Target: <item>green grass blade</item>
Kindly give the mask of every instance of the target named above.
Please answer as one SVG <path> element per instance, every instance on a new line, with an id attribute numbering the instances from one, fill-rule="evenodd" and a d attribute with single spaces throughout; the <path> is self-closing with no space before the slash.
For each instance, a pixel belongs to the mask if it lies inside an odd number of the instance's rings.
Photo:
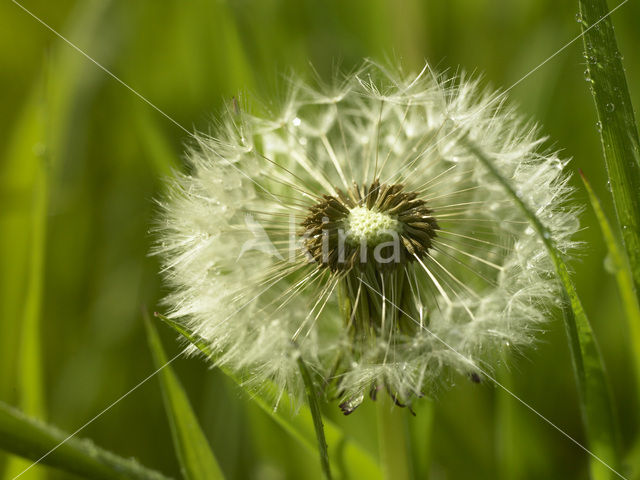
<path id="1" fill-rule="evenodd" d="M 59 168 L 66 160 L 68 144 L 78 140 L 73 134 L 76 109 L 89 83 L 82 73 L 83 60 L 65 46 L 57 44 L 49 49 L 29 95 L 11 125 L 7 145 L 0 163 L 0 231 L 9 233 L 0 237 L 0 351 L 0 363 L 3 367 L 0 383 L 0 398 L 18 406 L 26 414 L 42 419 L 46 418 L 43 366 L 45 360 L 42 348 L 42 300 L 45 277 L 44 271 L 50 197 L 55 197 Z M 104 20 L 104 13 L 110 1 L 103 0 L 77 6 L 64 32 L 82 45 L 91 45 L 102 38 L 96 33 Z M 7 478 L 12 478 L 30 465 L 23 460 L 10 457 L 5 469 Z M 26 480 L 42 479 L 44 474 L 35 467 L 22 477 Z M 15 5 L 10 6 L 21 18 L 28 14 Z"/>
<path id="2" fill-rule="evenodd" d="M 147 329 L 148 339 L 155 366 L 160 370 L 159 376 L 163 397 L 172 435 L 174 445 L 185 480 L 223 480 L 224 476 L 192 409 L 187 396 L 175 373 L 169 365 L 158 334 L 155 328 L 145 314 L 145 325 Z"/>
<path id="3" fill-rule="evenodd" d="M 466 137 L 465 142 L 467 147 L 490 172 L 524 213 L 542 240 L 547 251 L 553 262 L 563 287 L 563 297 L 562 307 L 565 329 L 567 333 L 574 372 L 576 377 L 581 409 L 591 455 L 590 465 L 592 477 L 597 480 L 611 478 L 613 474 L 623 478 L 618 472 L 620 463 L 619 459 L 618 442 L 620 437 L 614 413 L 607 377 L 602 359 L 588 319 L 571 279 L 566 265 L 560 253 L 555 247 L 549 232 L 531 209 L 518 195 L 507 179 L 501 175 L 487 155 L 486 155 Z"/>
<path id="4" fill-rule="evenodd" d="M 582 179 L 588 193 L 589 199 L 598 221 L 612 262 L 618 287 L 623 303 L 631 339 L 631 346 L 634 359 L 634 365 L 637 384 L 640 388 L 640 306 L 635 293 L 632 273 L 625 254 L 606 217 L 599 200 L 583 173 L 581 172 Z"/>
<path id="5" fill-rule="evenodd" d="M 302 358 L 298 358 L 298 363 L 301 375 L 304 383 L 308 399 L 308 403 L 313 422 L 317 440 L 318 450 L 320 456 L 321 466 L 326 479 L 331 480 L 332 477 L 330 467 L 327 442 L 326 442 L 322 417 L 318 401 L 318 392 L 315 387 L 315 383 L 307 367 Z"/>
<path id="6" fill-rule="evenodd" d="M 40 316 L 42 292 L 48 192 L 46 158 L 43 152 L 36 149 L 34 145 L 44 145 L 45 139 L 44 124 L 43 99 L 38 95 L 26 104 L 18 130 L 14 134 L 15 141 L 7 154 L 14 161 L 22 164 L 21 170 L 27 173 L 29 193 L 25 192 L 25 214 L 27 222 L 23 231 L 14 231 L 27 246 L 27 254 L 24 264 L 24 293 L 12 301 L 18 302 L 23 314 L 19 317 L 20 332 L 18 339 L 18 392 L 20 408 L 28 414 L 39 417 L 44 415 L 40 345 Z M 41 90 L 40 84 L 36 90 Z M 11 255 L 11 251 L 4 254 Z"/>
<path id="7" fill-rule="evenodd" d="M 49 466 L 87 478 L 102 480 L 122 480 L 129 479 L 152 480 L 167 480 L 165 476 L 142 466 L 134 460 L 122 458 L 100 448 L 91 442 L 70 436 L 54 427 L 41 423 L 0 401 L 0 449 Z"/>
<path id="8" fill-rule="evenodd" d="M 2 363 L 6 369 L 4 376 L 15 396 L 17 404 L 25 413 L 38 418 L 45 418 L 44 395 L 44 381 L 42 372 L 41 343 L 41 308 L 48 195 L 47 166 L 43 148 L 34 148 L 34 144 L 44 146 L 46 139 L 45 101 L 42 97 L 43 85 L 38 82 L 18 121 L 6 154 L 7 159 L 2 172 L 4 181 L 0 182 L 0 192 L 6 188 L 21 191 L 23 205 L 11 204 L 0 220 L 2 231 L 13 232 L 0 242 L 0 263 L 3 267 L 3 273 L 9 276 L 0 288 L 0 297 L 4 306 L 14 317 L 7 317 L 2 321 L 5 341 L 10 343 L 4 353 L 13 357 Z M 27 468 L 29 464 L 14 456 L 6 465 L 6 475 L 11 478 Z M 34 468 L 24 477 L 33 480 L 43 477 L 43 473 Z M 0 387 L 0 395 L 5 388 Z M 12 292 L 17 287 L 20 291 Z"/>
<path id="9" fill-rule="evenodd" d="M 379 467 L 371 453 L 365 450 L 350 438 L 337 426 L 325 418 L 324 427 L 330 462 L 338 470 L 340 478 L 351 479 L 367 478 L 372 480 L 381 479 L 382 475 Z M 279 410 L 274 411 L 273 406 L 278 396 L 278 388 L 273 384 L 265 384 L 259 393 L 250 392 L 249 397 L 256 405 L 305 448 L 312 452 L 317 452 L 317 441 L 316 432 L 311 414 L 308 408 L 301 407 L 297 415 L 293 416 L 287 413 L 295 409 L 288 395 L 283 395 L 279 400 Z M 206 341 L 180 324 L 156 312 L 155 315 L 194 346 L 207 358 L 212 359 L 214 355 Z M 225 374 L 243 389 L 243 381 L 227 370 L 221 369 Z"/>
<path id="10" fill-rule="evenodd" d="M 640 142 L 635 118 L 622 63 L 622 57 L 619 51 L 610 17 L 601 20 L 595 28 L 587 29 L 609 13 L 605 0 L 579 0 L 581 27 L 584 34 L 583 39 L 589 84 L 596 106 L 601 141 L 613 199 L 617 216 L 622 232 L 622 237 L 633 275 L 637 298 L 640 303 Z"/>

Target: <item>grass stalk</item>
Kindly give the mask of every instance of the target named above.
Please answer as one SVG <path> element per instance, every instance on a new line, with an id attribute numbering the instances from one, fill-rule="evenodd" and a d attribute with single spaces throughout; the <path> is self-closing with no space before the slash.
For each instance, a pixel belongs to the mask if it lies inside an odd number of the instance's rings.
<path id="1" fill-rule="evenodd" d="M 0 401 L 0 448 L 39 464 L 48 465 L 84 478 L 90 478 L 100 480 L 123 480 L 128 479 L 151 480 L 167 480 L 165 476 L 142 466 L 134 460 L 120 457 L 98 447 L 90 441 L 76 438 L 53 427 L 42 423 L 5 404 Z M 21 477 L 28 469 L 16 474 Z"/>

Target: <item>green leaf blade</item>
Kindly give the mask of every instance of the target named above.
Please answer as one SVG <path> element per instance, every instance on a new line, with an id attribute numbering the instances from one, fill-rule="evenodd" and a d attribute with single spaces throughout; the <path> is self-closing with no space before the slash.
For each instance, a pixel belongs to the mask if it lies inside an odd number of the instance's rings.
<path id="1" fill-rule="evenodd" d="M 599 200 L 585 176 L 581 173 L 582 179 L 588 194 L 590 202 L 597 219 L 611 259 L 624 309 L 631 341 L 630 342 L 634 363 L 634 371 L 636 378 L 636 388 L 640 388 L 640 305 L 637 300 L 632 273 L 625 254 L 604 212 Z"/>
<path id="2" fill-rule="evenodd" d="M 300 407 L 298 413 L 294 415 L 287 413 L 296 410 L 289 396 L 284 394 L 279 398 L 278 409 L 274 410 L 273 406 L 279 395 L 278 388 L 273 384 L 265 383 L 259 392 L 247 392 L 250 399 L 266 414 L 290 435 L 310 452 L 317 453 L 317 439 L 312 416 L 310 410 L 305 407 Z M 334 423 L 325 418 L 324 423 L 324 430 L 330 462 L 339 472 L 338 478 L 352 479 L 356 480 L 362 478 L 374 480 L 382 480 L 382 474 L 379 466 L 371 453 L 365 450 L 348 436 Z M 214 358 L 214 353 L 205 340 L 189 330 L 179 323 L 159 313 L 154 313 L 157 317 L 199 350 L 208 359 Z M 238 377 L 228 370 L 221 368 L 222 372 L 235 382 L 239 387 L 244 389 L 243 382 Z"/>
<path id="3" fill-rule="evenodd" d="M 617 44 L 606 0 L 579 0 L 581 26 L 583 34 L 584 55 L 587 60 L 587 73 L 591 91 L 596 107 L 601 141 L 616 213 L 621 229 L 622 237 L 633 275 L 637 299 L 640 303 L 640 143 L 636 122 L 620 53 Z M 619 7 L 627 2 L 623 1 Z"/>
<path id="4" fill-rule="evenodd" d="M 171 361 L 167 359 L 158 334 L 149 319 L 145 317 L 145 324 L 147 328 L 148 339 L 155 366 L 159 371 L 159 376 L 165 408 L 171 429 L 172 437 L 176 451 L 184 476 L 188 480 L 223 480 L 224 476 L 193 411 L 186 394 L 176 375 L 170 366 Z"/>
<path id="5" fill-rule="evenodd" d="M 1 170 L 0 196 L 5 189 L 20 188 L 26 206 L 11 205 L 0 217 L 0 229 L 13 232 L 0 242 L 0 265 L 11 272 L 12 281 L 0 287 L 0 302 L 9 313 L 0 323 L 5 334 L 5 341 L 10 344 L 4 349 L 8 361 L 3 363 L 7 369 L 4 380 L 10 382 L 15 381 L 12 391 L 21 410 L 37 418 L 45 418 L 44 383 L 42 368 L 41 329 L 41 308 L 44 277 L 44 260 L 48 195 L 48 172 L 45 156 L 32 145 L 44 145 L 46 139 L 45 100 L 42 96 L 43 86 L 38 82 L 18 121 L 8 150 L 6 163 Z M 6 475 L 11 478 L 29 466 L 23 459 L 11 458 L 6 467 Z M 35 468 L 23 477 L 29 480 L 43 479 L 44 473 Z M 25 249 L 15 248 L 17 243 L 24 245 Z M 17 287 L 25 291 L 12 292 Z M 7 387 L 0 385 L 0 393 Z M 15 360 L 17 368 L 11 368 Z M 24 175 L 19 179 L 19 171 Z"/>
<path id="6" fill-rule="evenodd" d="M 610 390 L 604 365 L 591 326 L 560 252 L 556 249 L 547 229 L 533 211 L 518 195 L 507 179 L 500 173 L 488 156 L 467 138 L 465 138 L 466 147 L 487 169 L 524 213 L 541 239 L 554 265 L 563 288 L 562 311 L 569 344 L 573 367 L 577 383 L 581 410 L 589 447 L 591 474 L 595 480 L 623 477 L 619 472 L 620 458 L 618 447 L 620 435 L 614 413 Z"/>

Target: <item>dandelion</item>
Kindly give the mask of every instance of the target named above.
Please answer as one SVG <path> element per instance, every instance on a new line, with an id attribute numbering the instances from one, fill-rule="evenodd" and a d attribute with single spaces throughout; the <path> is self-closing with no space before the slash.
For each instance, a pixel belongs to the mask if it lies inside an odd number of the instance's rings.
<path id="1" fill-rule="evenodd" d="M 481 87 L 479 81 L 463 74 L 448 79 L 425 69 L 416 76 L 370 64 L 357 73 L 329 86 L 313 87 L 295 79 L 281 108 L 255 116 L 233 104 L 211 136 L 199 135 L 187 155 L 190 171 L 176 177 L 163 201 L 156 252 L 162 256 L 164 274 L 171 290 L 165 300 L 172 316 L 209 342 L 217 363 L 238 372 L 257 388 L 270 381 L 299 399 L 304 393 L 296 362 L 299 357 L 324 380 L 330 396 L 338 398 L 344 413 L 350 413 L 367 397 L 386 391 L 398 405 L 409 404 L 413 398 L 431 393 L 457 373 L 478 382 L 505 349 L 518 349 L 533 344 L 557 293 L 552 264 L 523 214 L 481 163 L 464 146 L 467 138 L 491 157 L 499 171 L 517 187 L 519 196 L 536 211 L 561 252 L 573 248 L 571 237 L 579 227 L 576 212 L 566 205 L 570 191 L 563 161 L 553 152 L 545 151 L 536 126 L 524 121 L 498 94 Z"/>

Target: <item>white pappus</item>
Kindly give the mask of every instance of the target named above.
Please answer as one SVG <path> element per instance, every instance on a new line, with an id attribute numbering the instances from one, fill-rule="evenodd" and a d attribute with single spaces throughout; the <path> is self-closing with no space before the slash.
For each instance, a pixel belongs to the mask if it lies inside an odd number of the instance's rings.
<path id="1" fill-rule="evenodd" d="M 371 64 L 329 86 L 314 87 L 294 79 L 280 110 L 253 115 L 232 105 L 209 136 L 199 134 L 188 154 L 189 173 L 177 174 L 161 202 L 155 253 L 162 256 L 164 276 L 172 292 L 165 299 L 170 315 L 204 338 L 216 353 L 214 361 L 241 374 L 256 389 L 269 382 L 301 400 L 304 390 L 296 362 L 299 355 L 325 382 L 327 395 L 339 399 L 344 412 L 349 414 L 368 395 L 383 389 L 401 406 L 431 392 L 455 371 L 477 380 L 479 371 L 490 369 L 504 348 L 518 348 L 532 344 L 559 292 L 553 267 L 542 245 L 516 204 L 460 140 L 465 136 L 487 154 L 548 229 L 560 251 L 567 252 L 575 245 L 571 239 L 579 226 L 575 208 L 569 206 L 568 176 L 562 172 L 566 162 L 544 148 L 536 126 L 525 121 L 503 101 L 505 96 L 482 87 L 479 81 L 461 74 L 452 78 L 435 74 L 427 67 L 416 76 Z"/>

